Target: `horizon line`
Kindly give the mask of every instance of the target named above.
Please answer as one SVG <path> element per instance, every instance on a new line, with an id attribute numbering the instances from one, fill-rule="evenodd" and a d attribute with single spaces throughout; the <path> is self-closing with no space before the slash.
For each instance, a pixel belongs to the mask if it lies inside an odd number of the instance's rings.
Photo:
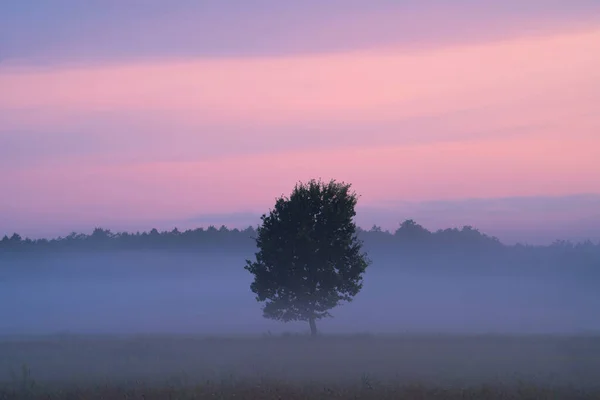
<path id="1" fill-rule="evenodd" d="M 44 240 L 49 241 L 65 239 L 73 234 L 77 236 L 82 235 L 90 238 L 97 229 L 116 235 L 126 234 L 135 235 L 151 234 L 152 231 L 156 230 L 158 234 L 172 233 L 177 230 L 181 235 L 187 232 L 202 231 L 208 231 L 212 228 L 216 232 L 224 228 L 229 232 L 235 231 L 242 232 L 249 229 L 256 230 L 261 224 L 249 225 L 243 228 L 230 227 L 225 224 L 209 224 L 207 225 L 198 225 L 192 228 L 180 229 L 176 226 L 171 229 L 159 229 L 155 227 L 143 230 L 114 230 L 97 225 L 92 228 L 89 234 L 73 230 L 67 235 L 60 235 L 52 237 L 41 237 L 33 239 L 27 236 L 21 236 L 18 232 L 14 232 L 10 235 L 6 234 L 0 238 L 0 242 L 9 239 L 16 234 L 23 240 L 30 240 L 34 242 Z M 600 246 L 600 241 L 596 242 L 589 238 L 585 240 L 574 241 L 569 239 L 554 239 L 550 244 L 534 244 L 518 242 L 511 244 L 505 242 L 496 236 L 485 233 L 476 227 L 468 224 L 431 230 L 420 224 L 414 219 L 408 218 L 403 221 L 399 222 L 399 226 L 395 230 L 385 229 L 375 223 L 368 229 L 356 224 L 357 232 L 368 233 L 382 233 L 394 236 L 403 223 L 412 220 L 415 224 L 431 234 L 435 234 L 451 230 L 463 232 L 467 227 L 490 239 L 495 240 L 504 246 L 511 247 L 517 246 L 540 247 L 549 247 L 556 243 L 566 243 L 574 245 L 589 243 Z M 380 228 L 375 232 L 373 228 Z"/>

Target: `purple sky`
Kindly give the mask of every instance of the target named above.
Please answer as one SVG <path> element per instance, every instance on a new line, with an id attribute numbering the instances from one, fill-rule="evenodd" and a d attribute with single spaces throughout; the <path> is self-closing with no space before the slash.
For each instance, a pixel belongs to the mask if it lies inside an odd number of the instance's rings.
<path id="1" fill-rule="evenodd" d="M 221 2 L 137 0 L 127 1 L 7 0 L 0 3 L 0 188 L 0 235 L 17 231 L 30 236 L 66 234 L 73 230 L 89 230 L 98 225 L 113 229 L 141 229 L 213 223 L 242 227 L 270 208 L 276 196 L 289 193 L 296 181 L 320 177 L 349 181 L 361 195 L 358 223 L 366 227 L 377 224 L 393 230 L 404 218 L 413 218 L 432 229 L 471 224 L 506 241 L 548 242 L 560 238 L 600 240 L 600 10 L 599 1 L 512 0 L 485 4 L 479 1 L 368 1 L 345 0 L 288 2 L 270 0 Z"/>

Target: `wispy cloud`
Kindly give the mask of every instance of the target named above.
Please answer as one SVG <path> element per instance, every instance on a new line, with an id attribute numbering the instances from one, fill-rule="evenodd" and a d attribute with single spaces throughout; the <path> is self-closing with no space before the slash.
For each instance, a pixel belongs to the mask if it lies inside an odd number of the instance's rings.
<path id="1" fill-rule="evenodd" d="M 405 219 L 413 219 L 431 231 L 449 228 L 461 228 L 466 225 L 471 225 L 486 234 L 498 237 L 504 243 L 542 244 L 546 245 L 558 240 L 570 240 L 574 242 L 589 240 L 600 243 L 600 194 L 583 194 L 577 195 L 463 199 L 427 201 L 386 201 L 368 205 L 358 204 L 356 221 L 358 225 L 366 230 L 375 224 L 393 233 Z M 69 214 L 33 213 L 37 221 L 17 215 L 0 217 L 0 236 L 17 231 L 32 238 L 64 236 L 73 231 L 89 233 L 98 226 L 117 231 L 131 231 L 157 229 L 170 230 L 176 227 L 181 230 L 224 225 L 230 228 L 256 227 L 260 222 L 260 215 L 268 211 L 268 207 L 251 211 L 213 213 L 199 213 L 179 216 L 180 218 L 122 216 L 116 217 L 101 213 L 94 215 L 88 211 L 75 221 L 69 219 Z"/>
<path id="2" fill-rule="evenodd" d="M 485 41 L 582 27 L 599 22 L 600 7 L 595 0 L 576 0 L 564 1 L 542 0 L 487 2 L 468 0 L 389 1 L 385 0 L 343 0 L 288 2 L 273 0 L 246 1 L 234 0 L 215 2 L 184 0 L 165 2 L 160 0 L 100 1 L 54 0 L 50 3 L 31 0 L 5 0 L 0 5 L 0 43 L 4 59 L 40 63 L 73 62 L 92 62 L 141 58 L 149 58 L 274 55 L 344 51 L 392 45 L 412 48 L 433 47 Z"/>
<path id="3" fill-rule="evenodd" d="M 450 228 L 461 228 L 466 225 L 470 225 L 489 235 L 495 236 L 505 243 L 549 244 L 557 240 L 569 240 L 580 242 L 587 240 L 600 242 L 600 194 L 581 194 L 562 196 L 541 196 L 465 199 L 412 202 L 408 201 L 386 201 L 366 206 L 358 205 L 356 221 L 358 225 L 366 229 L 376 225 L 393 232 L 398 228 L 400 223 L 407 219 L 413 219 L 431 231 Z M 192 218 L 169 222 L 173 225 L 187 228 L 191 227 L 215 225 L 242 228 L 259 225 L 261 212 L 233 213 L 198 215 Z"/>
<path id="4" fill-rule="evenodd" d="M 567 129 L 571 137 L 592 139 L 600 121 L 595 111 L 600 105 L 599 43 L 600 31 L 587 31 L 582 33 L 515 40 L 486 45 L 465 46 L 409 55 L 392 49 L 380 51 L 284 58 L 226 59 L 140 63 L 88 68 L 0 70 L 0 115 L 3 121 L 0 127 L 2 164 L 41 162 L 49 157 L 64 160 L 90 155 L 112 161 L 194 161 L 241 154 L 364 146 L 403 145 L 463 140 L 493 140 L 500 137 L 542 135 L 546 138 L 561 136 Z"/>
<path id="5" fill-rule="evenodd" d="M 600 117 L 597 112 L 600 105 L 600 3 L 593 1 L 511 1 L 488 4 L 467 0 L 444 2 L 334 0 L 329 2 L 232 1 L 218 2 L 135 0 L 129 2 L 57 0 L 51 3 L 9 0 L 0 3 L 0 169 L 0 185 L 8 196 L 0 197 L 0 215 L 15 221 L 67 221 L 72 224 L 128 218 L 139 221 L 185 218 L 201 210 L 208 214 L 263 209 L 300 179 L 333 177 L 355 183 L 367 207 L 389 198 L 416 201 L 591 193 L 600 193 Z"/>
<path id="6" fill-rule="evenodd" d="M 136 163 L 107 166 L 72 165 L 26 169 L 2 176 L 2 185 L 10 195 L 0 198 L 0 209 L 31 219 L 34 212 L 50 215 L 69 215 L 75 221 L 77 209 L 82 216 L 147 219 L 184 217 L 202 210 L 206 213 L 222 213 L 243 209 L 259 210 L 267 208 L 278 195 L 287 193 L 296 181 L 316 177 L 341 179 L 352 183 L 363 196 L 361 201 L 365 206 L 392 198 L 414 201 L 515 196 L 558 195 L 587 192 L 600 193 L 597 139 L 583 141 L 556 139 L 549 140 L 510 138 L 491 142 L 452 143 L 403 147 L 361 148 L 328 151 L 287 152 L 268 155 L 239 156 L 200 162 Z"/>

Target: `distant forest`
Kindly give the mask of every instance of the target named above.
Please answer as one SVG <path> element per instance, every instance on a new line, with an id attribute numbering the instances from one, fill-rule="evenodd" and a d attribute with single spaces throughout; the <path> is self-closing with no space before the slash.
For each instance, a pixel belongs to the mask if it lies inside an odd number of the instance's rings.
<path id="1" fill-rule="evenodd" d="M 455 259 L 465 256 L 471 259 L 478 256 L 493 256 L 503 258 L 516 256 L 522 263 L 526 258 L 530 261 L 545 259 L 554 263 L 562 261 L 569 264 L 588 265 L 600 268 L 600 243 L 558 241 L 546 246 L 538 246 L 518 244 L 514 245 L 503 244 L 496 238 L 485 234 L 470 226 L 440 230 L 432 232 L 412 220 L 405 220 L 393 233 L 374 226 L 369 230 L 359 228 L 357 235 L 364 243 L 364 248 L 373 259 L 379 256 L 401 255 L 405 257 L 442 257 L 451 256 Z M 198 251 L 202 252 L 251 255 L 256 249 L 254 238 L 256 234 L 255 228 L 237 229 L 211 227 L 182 231 L 176 229 L 161 232 L 156 229 L 146 232 L 129 233 L 125 232 L 114 233 L 107 229 L 97 228 L 89 235 L 74 232 L 67 236 L 50 239 L 38 239 L 34 240 L 22 237 L 16 233 L 10 236 L 4 236 L 0 242 L 0 253 L 44 253 L 58 251 L 104 251 L 135 250 Z"/>

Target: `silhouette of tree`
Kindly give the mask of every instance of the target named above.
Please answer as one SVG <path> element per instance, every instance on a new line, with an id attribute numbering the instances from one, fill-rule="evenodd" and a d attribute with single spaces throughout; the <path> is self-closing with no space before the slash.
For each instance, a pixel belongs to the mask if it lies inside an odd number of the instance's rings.
<path id="1" fill-rule="evenodd" d="M 255 276 L 251 286 L 258 302 L 266 302 L 263 308 L 264 317 L 286 322 L 295 320 L 308 321 L 312 336 L 317 334 L 316 321 L 331 316 L 328 311 L 344 301 L 349 302 L 362 289 L 362 276 L 370 262 L 361 250 L 362 244 L 356 236 L 356 227 L 353 221 L 358 196 L 350 190 L 351 185 L 332 180 L 328 183 L 313 180 L 297 184 L 289 198 L 279 198 L 270 214 L 261 216 L 262 226 L 258 228 L 256 243 L 258 247 L 255 261 L 246 260 L 245 269 Z"/>
<path id="2" fill-rule="evenodd" d="M 488 265 L 502 263 L 507 266 L 542 265 L 566 265 L 570 269 L 583 265 L 600 270 L 600 243 L 588 241 L 577 243 L 559 240 L 550 245 L 504 244 L 495 237 L 489 236 L 470 226 L 442 229 L 432 232 L 410 219 L 401 223 L 394 233 L 374 225 L 369 231 L 356 226 L 355 234 L 376 261 L 380 260 L 389 265 L 392 259 L 399 269 L 410 265 L 425 268 L 436 263 L 455 267 L 461 265 L 485 269 Z M 90 234 L 73 232 L 65 237 L 30 239 L 16 233 L 2 236 L 0 240 L 0 253 L 27 254 L 50 252 L 134 250 L 187 250 L 196 252 L 242 254 L 246 257 L 256 251 L 256 229 L 251 226 L 241 230 L 213 226 L 205 228 L 165 231 L 151 230 L 147 232 L 113 233 L 108 229 L 97 228 Z"/>
<path id="3" fill-rule="evenodd" d="M 383 231 L 381 227 L 377 225 L 373 225 L 369 232 L 375 232 L 382 233 Z"/>
<path id="4" fill-rule="evenodd" d="M 415 222 L 414 220 L 410 219 L 400 224 L 399 228 L 394 232 L 394 236 L 399 240 L 406 244 L 415 248 L 421 248 L 430 244 L 430 241 L 432 234 L 431 232 Z"/>

